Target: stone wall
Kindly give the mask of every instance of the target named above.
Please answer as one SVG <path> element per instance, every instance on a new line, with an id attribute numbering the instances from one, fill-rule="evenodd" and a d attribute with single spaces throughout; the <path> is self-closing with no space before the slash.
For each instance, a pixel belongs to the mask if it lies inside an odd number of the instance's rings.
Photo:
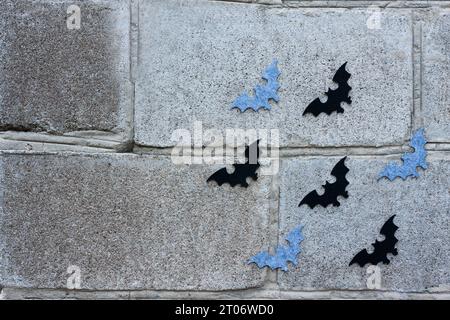
<path id="1" fill-rule="evenodd" d="M 0 281 L 2 299 L 63 298 L 134 298 L 424 298 L 429 299 L 450 298 L 450 1 L 306 1 L 256 0 L 231 1 L 185 0 L 3 0 L 0 5 Z M 183 128 L 191 133 L 198 125 L 224 134 L 227 129 L 277 129 L 279 136 L 279 170 L 272 175 L 261 175 L 246 188 L 206 183 L 207 177 L 224 165 L 199 163 L 190 165 L 173 163 L 174 132 Z M 348 264 L 356 253 L 375 241 L 384 222 L 395 213 L 398 256 L 389 256 L 391 264 L 379 264 L 381 286 L 369 289 L 367 268 Z M 241 112 L 230 109 L 234 98 L 261 82 L 261 72 L 275 57 L 279 64 L 280 101 L 267 110 Z M 259 251 L 283 244 L 288 231 L 300 224 L 304 226 L 298 266 L 289 265 L 289 272 L 260 269 L 245 262 Z M 378 179 L 378 174 L 391 160 L 400 163 L 401 154 L 412 151 L 408 141 L 418 128 L 425 129 L 428 168 L 417 178 Z M 328 181 L 333 164 L 346 155 L 349 199 L 340 199 L 341 206 L 316 207 L 298 206 L 303 196 Z M 345 61 L 350 74 L 352 104 L 343 104 L 344 114 L 302 115 L 306 106 L 330 87 L 334 89 L 333 74 Z M 69 5 L 80 7 L 80 28 L 68 28 Z M 194 143 L 196 153 L 204 147 Z"/>

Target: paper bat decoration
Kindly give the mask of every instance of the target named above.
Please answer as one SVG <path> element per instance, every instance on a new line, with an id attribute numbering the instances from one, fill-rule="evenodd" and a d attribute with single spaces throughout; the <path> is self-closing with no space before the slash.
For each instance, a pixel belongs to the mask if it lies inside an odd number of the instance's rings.
<path id="1" fill-rule="evenodd" d="M 289 244 L 284 246 L 278 245 L 273 256 L 268 251 L 263 251 L 254 256 L 249 259 L 248 264 L 255 263 L 259 268 L 268 267 L 274 270 L 278 268 L 284 271 L 288 271 L 288 262 L 290 262 L 296 267 L 298 263 L 297 260 L 297 256 L 301 251 L 300 244 L 304 239 L 301 232 L 303 226 L 300 225 L 292 230 L 286 237 L 285 239 Z"/>
<path id="2" fill-rule="evenodd" d="M 269 103 L 270 98 L 276 102 L 279 102 L 279 97 L 277 92 L 280 86 L 277 80 L 280 74 L 280 72 L 277 67 L 277 60 L 273 60 L 272 64 L 268 66 L 263 74 L 262 78 L 266 80 L 267 84 L 263 86 L 257 85 L 254 89 L 255 97 L 249 97 L 245 92 L 237 98 L 233 103 L 232 109 L 239 108 L 242 113 L 248 109 L 252 109 L 257 112 L 261 108 L 268 110 L 270 110 L 271 106 Z"/>
<path id="3" fill-rule="evenodd" d="M 326 184 L 322 186 L 324 189 L 324 193 L 321 195 L 318 194 L 316 190 L 312 191 L 303 198 L 300 203 L 299 206 L 306 204 L 312 209 L 317 205 L 320 205 L 325 208 L 330 204 L 333 204 L 333 206 L 340 206 L 340 203 L 337 199 L 338 195 L 348 199 L 348 193 L 346 190 L 347 185 L 349 185 L 349 182 L 346 178 L 346 174 L 350 171 L 345 165 L 345 161 L 347 157 L 344 157 L 335 165 L 331 172 L 331 175 L 335 176 L 336 180 L 334 183 L 330 183 L 326 180 Z"/>
<path id="4" fill-rule="evenodd" d="M 345 102 L 351 105 L 351 98 L 349 95 L 350 90 L 352 89 L 347 82 L 351 75 L 345 69 L 347 62 L 345 62 L 337 71 L 332 80 L 338 84 L 338 88 L 334 90 L 330 88 L 328 90 L 325 94 L 327 97 L 327 102 L 322 103 L 318 97 L 308 105 L 303 114 L 304 115 L 310 113 L 317 117 L 321 113 L 325 113 L 328 115 L 335 111 L 338 113 L 342 113 L 345 111 L 341 106 L 341 102 Z"/>
<path id="5" fill-rule="evenodd" d="M 360 267 L 363 267 L 367 264 L 377 265 L 379 262 L 383 262 L 383 264 L 389 264 L 390 260 L 386 257 L 389 252 L 395 256 L 398 252 L 395 246 L 398 241 L 399 240 L 395 237 L 395 233 L 398 228 L 393 222 L 395 215 L 392 215 L 387 221 L 380 230 L 380 234 L 386 238 L 381 241 L 376 240 L 372 245 L 374 248 L 373 252 L 369 254 L 366 249 L 361 250 L 358 254 L 356 254 L 350 263 L 349 266 L 355 263 L 359 264 Z"/>
<path id="6" fill-rule="evenodd" d="M 416 150 L 412 153 L 406 153 L 400 158 L 403 160 L 403 164 L 399 165 L 394 162 L 389 163 L 379 175 L 379 180 L 383 177 L 387 177 L 391 181 L 397 177 L 401 177 L 404 181 L 408 176 L 419 177 L 419 174 L 416 167 L 420 167 L 425 170 L 428 166 L 426 160 L 427 153 L 424 147 L 427 142 L 424 136 L 424 129 L 422 128 L 417 130 L 411 139 L 410 146 Z"/>
<path id="7" fill-rule="evenodd" d="M 208 178 L 207 182 L 211 181 L 215 181 L 220 186 L 225 183 L 229 183 L 231 187 L 233 187 L 239 184 L 243 187 L 247 188 L 248 184 L 246 180 L 249 177 L 256 181 L 258 176 L 256 172 L 260 165 L 258 161 L 259 157 L 259 140 L 250 145 L 246 147 L 245 153 L 246 161 L 244 164 L 233 164 L 234 168 L 233 174 L 228 173 L 226 168 L 223 168 L 217 171 Z M 250 154 L 250 150 L 255 150 L 256 148 L 256 152 Z M 254 154 L 256 159 L 251 159 Z"/>

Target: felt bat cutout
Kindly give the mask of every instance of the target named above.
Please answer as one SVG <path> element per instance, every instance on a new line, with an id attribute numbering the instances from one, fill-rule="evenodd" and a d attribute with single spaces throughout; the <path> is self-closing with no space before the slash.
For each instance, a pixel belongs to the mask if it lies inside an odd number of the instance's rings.
<path id="1" fill-rule="evenodd" d="M 334 183 L 330 183 L 326 180 L 326 184 L 322 186 L 324 189 L 324 193 L 320 196 L 315 189 L 307 194 L 301 201 L 299 205 L 307 204 L 312 210 L 316 205 L 320 205 L 325 208 L 330 204 L 333 204 L 333 206 L 340 206 L 340 203 L 337 199 L 338 195 L 348 199 L 348 193 L 346 190 L 347 185 L 349 185 L 349 182 L 346 178 L 346 174 L 350 171 L 345 165 L 345 161 L 347 157 L 344 157 L 335 165 L 330 174 L 337 178 Z"/>
<path id="2" fill-rule="evenodd" d="M 351 105 L 351 98 L 349 95 L 350 90 L 352 89 L 347 82 L 351 75 L 345 69 L 347 62 L 345 62 L 337 71 L 332 80 L 338 84 L 338 88 L 334 90 L 330 88 L 328 90 L 325 94 L 327 97 L 327 102 L 322 103 L 318 97 L 308 105 L 303 114 L 304 115 L 310 113 L 317 117 L 321 113 L 325 113 L 328 115 L 335 111 L 338 113 L 342 113 L 345 111 L 341 106 L 341 102 L 345 102 Z"/>
<path id="3" fill-rule="evenodd" d="M 389 264 L 390 260 L 386 257 L 389 252 L 395 256 L 398 252 L 395 246 L 398 241 L 399 240 L 395 237 L 395 233 L 398 228 L 393 222 L 395 215 L 392 215 L 386 222 L 380 230 L 380 234 L 386 238 L 381 241 L 376 240 L 372 245 L 374 248 L 373 252 L 369 254 L 366 249 L 361 250 L 358 254 L 356 254 L 350 263 L 349 266 L 355 263 L 359 264 L 360 267 L 363 267 L 367 264 L 377 265 L 378 263 L 383 262 L 383 264 Z"/>
<path id="4" fill-rule="evenodd" d="M 297 259 L 298 254 L 301 253 L 300 244 L 304 239 L 301 232 L 303 226 L 300 225 L 292 230 L 286 237 L 285 239 L 289 244 L 284 246 L 278 245 L 273 256 L 268 251 L 263 251 L 252 257 L 248 260 L 248 264 L 255 263 L 259 268 L 268 267 L 274 270 L 279 268 L 284 271 L 288 271 L 288 262 L 291 262 L 295 267 L 298 264 Z"/>
<path id="5" fill-rule="evenodd" d="M 415 151 L 412 153 L 406 153 L 400 158 L 403 160 L 403 164 L 399 165 L 394 162 L 389 163 L 379 175 L 379 180 L 383 177 L 387 178 L 391 181 L 397 177 L 401 177 L 404 181 L 408 176 L 416 177 L 420 177 L 416 167 L 420 167 L 425 170 L 428 166 L 426 160 L 427 152 L 424 147 L 427 142 L 424 136 L 424 129 L 422 128 L 415 132 L 411 140 L 410 145 Z"/>
<path id="6" fill-rule="evenodd" d="M 254 89 L 254 97 L 252 98 L 248 96 L 245 92 L 234 100 L 232 109 L 237 108 L 242 112 L 246 111 L 247 109 L 251 109 L 257 112 L 261 108 L 268 110 L 270 110 L 271 106 L 269 103 L 270 98 L 276 102 L 279 102 L 279 97 L 277 92 L 280 86 L 277 80 L 280 74 L 280 72 L 277 67 L 277 60 L 274 59 L 271 65 L 268 66 L 263 74 L 262 78 L 266 80 L 267 84 L 263 86 L 257 85 Z"/>
<path id="7" fill-rule="evenodd" d="M 245 154 L 246 159 L 246 163 L 242 164 L 233 164 L 234 170 L 232 174 L 228 173 L 226 168 L 223 168 L 217 171 L 208 178 L 207 182 L 211 181 L 215 181 L 220 186 L 225 183 L 229 183 L 231 187 L 233 187 L 239 184 L 242 187 L 248 188 L 248 184 L 246 180 L 249 177 L 256 181 L 258 176 L 256 172 L 260 165 L 258 161 L 259 157 L 259 140 L 250 145 L 246 147 Z M 256 150 L 257 151 L 250 154 L 250 150 Z M 256 159 L 251 159 L 254 154 Z"/>

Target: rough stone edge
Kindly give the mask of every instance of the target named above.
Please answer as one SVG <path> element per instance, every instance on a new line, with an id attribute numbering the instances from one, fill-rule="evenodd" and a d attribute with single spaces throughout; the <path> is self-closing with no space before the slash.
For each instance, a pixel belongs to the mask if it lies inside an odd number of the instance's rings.
<path id="1" fill-rule="evenodd" d="M 256 4 L 278 6 L 297 8 L 303 7 L 316 8 L 357 8 L 372 7 L 374 6 L 384 8 L 418 8 L 441 7 L 450 7 L 450 1 L 446 0 L 441 1 L 437 0 L 349 0 L 275 0 L 208 0 L 211 1 L 218 1 L 234 3 L 249 4 Z"/>
<path id="2" fill-rule="evenodd" d="M 380 147 L 372 146 L 338 147 L 313 147 L 279 148 L 279 154 L 280 158 L 287 158 L 299 156 L 341 156 L 345 155 L 362 156 L 367 156 L 400 155 L 406 152 L 410 152 L 413 150 L 408 146 L 409 141 L 402 146 L 384 146 Z M 137 147 L 135 146 L 132 152 L 136 154 L 170 155 L 173 149 L 172 147 L 164 147 L 160 148 L 156 147 Z M 425 147 L 427 151 L 450 151 L 450 143 L 428 142 Z M 222 150 L 227 150 L 224 145 Z"/>
<path id="3" fill-rule="evenodd" d="M 3 267 L 3 266 L 8 265 L 7 261 L 7 257 L 6 255 L 7 251 L 6 244 L 3 233 L 0 233 L 0 279 L 4 279 L 5 277 L 5 271 Z M 2 225 L 4 220 L 4 209 L 3 211 L 4 205 L 4 174 L 3 159 L 0 158 L 0 225 Z M 2 296 L 2 292 L 1 283 L 0 285 L 0 300 Z M 0 150 L 0 154 L 1 156 L 1 152 Z"/>
<path id="4" fill-rule="evenodd" d="M 42 142 L 26 141 L 8 140 L 0 138 L 0 152 L 5 151 L 27 151 L 50 152 L 67 151 L 85 153 L 97 152 L 110 153 L 115 152 L 115 150 L 111 149 L 95 147 L 75 145 Z"/>
<path id="5" fill-rule="evenodd" d="M 135 141 L 135 107 L 136 85 L 136 77 L 138 70 L 138 58 L 139 30 L 139 0 L 129 0 L 130 8 L 130 25 L 129 29 L 130 49 L 130 71 L 131 93 L 131 98 L 129 132 L 128 143 L 126 149 L 132 152 Z"/>
<path id="6" fill-rule="evenodd" d="M 322 300 L 339 299 L 377 299 L 390 300 L 394 299 L 405 300 L 446 300 L 450 299 L 450 288 L 442 287 L 430 288 L 423 292 L 404 292 L 373 290 L 341 290 L 319 291 L 285 291 L 273 289 L 252 289 L 229 291 L 205 291 L 201 292 L 189 291 L 155 291 L 151 290 L 133 291 L 94 291 L 72 290 L 32 289 L 2 288 L 0 295 L 0 300 L 25 300 L 48 299 L 72 299 L 76 300 L 95 299 L 122 299 L 126 300 L 149 299 L 161 300 L 170 299 L 215 299 L 219 300 L 240 299 L 287 299 L 291 300 L 306 299 L 318 299 Z"/>
<path id="7" fill-rule="evenodd" d="M 420 14 L 418 10 L 414 10 L 412 14 L 412 30 L 413 34 L 412 55 L 412 59 L 413 67 L 412 65 L 413 75 L 413 100 L 411 116 L 411 130 L 413 131 L 423 126 L 423 121 L 421 116 L 422 104 L 422 25 L 419 16 Z"/>
<path id="8" fill-rule="evenodd" d="M 114 134 L 107 132 L 92 131 L 86 132 L 79 136 L 75 136 L 69 133 L 62 135 L 54 135 L 46 133 L 37 133 L 13 131 L 2 131 L 0 134 L 0 150 L 24 150 L 22 149 L 29 150 L 27 144 L 32 146 L 33 144 L 52 145 L 51 149 L 55 151 L 75 150 L 80 149 L 80 151 L 86 148 L 86 147 L 93 148 L 107 152 L 115 151 L 120 152 L 125 152 L 132 149 L 132 141 L 121 141 L 121 134 Z M 44 146 L 42 149 L 46 149 Z"/>
<path id="9" fill-rule="evenodd" d="M 120 0 L 116 1 L 117 5 L 124 5 L 124 10 L 123 14 L 128 19 L 128 42 L 127 44 L 128 48 L 127 57 L 123 57 L 124 61 L 126 58 L 126 67 L 123 71 L 123 78 L 127 80 L 122 83 L 124 93 L 120 100 L 117 114 L 118 119 L 116 128 L 111 132 L 108 133 L 119 138 L 118 148 L 122 148 L 123 144 L 128 145 L 133 142 L 134 138 L 134 84 L 132 74 L 133 49 L 132 48 L 132 34 L 131 34 L 133 18 L 132 17 L 132 7 L 131 0 Z M 115 24 L 115 27 L 119 28 L 119 24 Z M 79 136 L 79 134 L 75 132 L 74 136 Z M 121 34 L 117 32 L 116 34 Z"/>
<path id="10" fill-rule="evenodd" d="M 414 10 L 413 15 L 413 19 L 414 31 L 413 35 L 414 43 L 413 58 L 414 63 L 413 70 L 414 87 L 417 88 L 417 92 L 414 92 L 414 111 L 412 125 L 414 129 L 424 127 L 425 119 L 423 105 L 423 85 L 424 65 L 423 61 L 424 51 L 424 34 L 422 30 L 424 23 L 430 23 L 427 19 L 427 15 L 434 11 L 437 13 L 449 13 L 450 5 L 447 6 L 442 8 L 431 8 Z M 437 138 L 436 144 L 447 145 L 450 143 L 444 138 Z M 417 59 L 414 59 L 415 55 Z M 417 79 L 415 78 L 417 73 Z"/>
<path id="11" fill-rule="evenodd" d="M 22 139 L 13 139 L 5 138 L 0 132 L 0 153 L 53 153 L 57 152 L 102 153 L 128 153 L 137 155 L 160 156 L 171 156 L 173 148 L 171 147 L 160 148 L 154 147 L 134 147 L 130 144 L 117 145 L 113 142 L 106 140 L 80 139 L 69 137 L 57 137 L 49 135 L 44 138 L 30 138 L 26 132 Z M 377 147 L 327 147 L 317 148 L 313 147 L 293 148 L 279 148 L 279 159 L 307 156 L 327 157 L 332 156 L 367 156 L 400 155 L 406 152 L 410 152 L 411 148 L 406 144 L 401 146 Z M 443 152 L 450 151 L 450 143 L 429 142 L 426 146 L 426 150 L 433 152 Z"/>
<path id="12" fill-rule="evenodd" d="M 94 148 L 90 149 L 76 148 L 72 150 L 64 150 L 48 148 L 49 149 L 31 149 L 27 148 L 24 150 L 2 150 L 0 147 L 0 155 L 52 155 L 56 156 L 77 155 L 89 157 L 108 156 L 115 156 L 119 157 L 127 155 L 130 157 L 145 157 L 157 159 L 164 158 L 168 159 L 171 155 L 171 149 L 154 150 L 155 152 L 140 153 L 130 152 L 106 152 L 102 149 Z M 405 152 L 410 152 L 411 148 L 406 148 L 401 152 L 379 153 L 377 154 L 364 152 L 358 153 L 349 153 L 347 149 L 337 150 L 340 152 L 319 153 L 284 154 L 280 152 L 279 160 L 301 159 L 300 160 L 316 159 L 324 157 L 336 157 L 344 155 L 357 158 L 366 158 L 364 157 L 381 158 L 385 157 L 392 158 L 399 157 Z M 270 210 L 271 214 L 270 223 L 274 225 L 275 214 L 279 208 L 279 185 L 278 176 L 274 176 L 271 183 L 271 199 L 274 203 Z M 437 148 L 427 148 L 428 153 L 427 156 L 434 159 L 441 159 L 450 160 L 450 144 L 436 144 Z M 268 157 L 267 160 L 274 160 L 275 158 Z"/>

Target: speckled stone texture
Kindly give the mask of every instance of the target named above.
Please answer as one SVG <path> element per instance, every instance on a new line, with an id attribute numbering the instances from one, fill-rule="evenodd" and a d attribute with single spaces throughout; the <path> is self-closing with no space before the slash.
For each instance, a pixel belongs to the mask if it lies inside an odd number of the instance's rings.
<path id="1" fill-rule="evenodd" d="M 369 29 L 366 24 L 371 12 L 364 9 L 293 9 L 251 4 L 238 4 L 198 0 L 190 1 L 159 0 L 140 2 L 139 62 L 136 89 L 136 114 L 135 139 L 138 144 L 157 146 L 174 146 L 171 135 L 175 129 L 192 129 L 193 120 L 202 121 L 205 129 L 244 128 L 280 128 L 282 146 L 327 146 L 400 144 L 407 140 L 412 106 L 412 35 L 410 10 L 383 10 L 383 29 Z M 230 111 L 233 101 L 244 91 L 250 93 L 255 84 L 262 84 L 261 73 L 274 58 L 279 60 L 280 103 L 273 103 L 270 112 L 261 110 L 257 114 L 250 110 L 242 114 L 237 110 Z M 323 98 L 328 87 L 335 87 L 332 80 L 334 74 L 345 61 L 352 76 L 349 82 L 353 89 L 350 93 L 353 101 L 351 105 L 343 104 L 344 113 L 338 115 L 302 116 L 304 109 L 317 97 Z"/>
<path id="2" fill-rule="evenodd" d="M 126 155 L 28 155 L 6 154 L 1 157 L 0 183 L 2 192 L 0 207 L 0 283 L 2 287 L 66 288 L 68 265 L 75 265 L 81 268 L 81 289 L 110 289 L 223 290 L 262 286 L 264 271 L 245 264 L 248 258 L 267 243 L 270 190 L 270 177 L 261 178 L 247 189 L 208 185 L 205 180 L 217 166 L 174 166 L 168 157 Z"/>
<path id="3" fill-rule="evenodd" d="M 423 26 L 423 89 L 422 116 L 424 120 L 424 124 L 427 128 L 427 133 L 430 141 L 443 142 L 450 140 L 450 37 L 450 9 L 443 11 L 432 11 L 424 15 L 425 19 Z"/>
<path id="4" fill-rule="evenodd" d="M 127 110 L 131 108 L 131 88 L 129 78 L 129 33 L 130 15 L 128 1 L 115 0 L 111 1 L 60 1 L 42 0 L 38 1 L 18 0 L 3 0 L 0 5 L 0 130 L 43 131 L 54 133 L 91 130 L 119 132 L 125 130 Z M 68 30 L 66 22 L 67 8 L 75 3 L 81 10 L 81 30 Z"/>
<path id="5" fill-rule="evenodd" d="M 414 299 L 450 299 L 450 108 L 450 28 L 450 1 L 392 1 L 338 0 L 326 1 L 236 0 L 0 0 L 0 299 Z M 172 161 L 175 129 L 188 129 L 197 155 L 203 152 L 196 138 L 202 124 L 205 141 L 213 128 L 222 133 L 235 127 L 237 136 L 251 133 L 250 129 L 276 129 L 280 135 L 280 171 L 249 182 L 249 188 L 207 183 L 207 179 L 224 165 L 175 165 Z M 381 265 L 381 289 L 368 288 L 367 268 L 348 264 L 361 249 L 370 250 L 386 220 L 395 214 L 398 256 L 389 256 L 390 265 Z M 280 74 L 279 103 L 270 102 L 271 110 L 248 111 L 231 110 L 234 100 L 245 92 L 252 97 L 254 87 L 265 84 L 261 73 L 276 58 Z M 341 207 L 297 206 L 306 194 L 335 179 L 329 174 L 336 163 L 346 155 L 349 199 L 338 198 Z M 418 168 L 419 178 L 378 179 L 380 172 L 392 161 L 400 165 L 413 133 L 424 127 L 427 170 Z M 286 245 L 285 237 L 298 225 L 303 225 L 298 267 L 288 264 L 288 272 L 260 269 L 248 259 L 262 251 L 273 255 L 276 245 Z M 302 115 L 306 107 L 317 97 L 325 101 L 325 91 L 337 88 L 331 78 L 346 61 L 353 104 L 342 104 L 344 114 Z M 66 29 L 67 7 L 75 4 L 81 8 L 81 30 Z M 80 290 L 68 288 L 68 266 L 80 267 Z M 373 19 L 375 12 L 381 16 L 378 27 Z M 262 156 L 260 174 L 268 160 Z"/>
<path id="6" fill-rule="evenodd" d="M 378 238 L 380 229 L 389 217 L 396 214 L 394 222 L 399 228 L 396 233 L 398 256 L 387 256 L 392 262 L 388 265 L 379 264 L 381 271 L 382 289 L 400 291 L 424 291 L 429 288 L 450 284 L 450 241 L 447 233 L 450 228 L 450 198 L 447 172 L 450 170 L 450 158 L 446 155 L 428 156 L 429 167 L 419 178 L 404 181 L 399 178 L 391 182 L 387 179 L 377 180 L 377 170 L 400 156 L 379 157 L 349 156 L 345 163 L 350 170 L 346 177 L 350 183 L 347 188 L 349 195 L 349 199 L 342 199 L 340 207 L 317 207 L 312 210 L 305 206 L 297 207 L 303 196 L 316 188 L 321 195 L 321 186 L 327 180 L 334 181 L 329 175 L 331 168 L 340 158 L 310 158 L 283 160 L 280 175 L 280 238 L 298 223 L 304 224 L 303 233 L 305 239 L 302 243 L 302 252 L 299 256 L 299 266 L 288 273 L 280 273 L 279 284 L 283 289 L 292 290 L 366 289 L 367 270 L 356 265 L 348 266 L 356 253 L 365 248 L 372 252 L 371 244 Z"/>

